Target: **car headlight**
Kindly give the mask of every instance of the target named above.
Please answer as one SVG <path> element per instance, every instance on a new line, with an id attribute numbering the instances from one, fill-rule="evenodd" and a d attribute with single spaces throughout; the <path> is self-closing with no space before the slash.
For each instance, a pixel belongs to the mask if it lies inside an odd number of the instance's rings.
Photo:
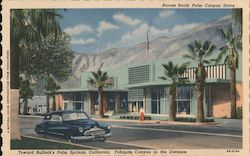
<path id="1" fill-rule="evenodd" d="M 82 127 L 77 128 L 80 130 L 78 131 L 82 133 L 84 131 Z"/>
<path id="2" fill-rule="evenodd" d="M 111 126 L 106 127 L 109 129 L 111 129 Z"/>

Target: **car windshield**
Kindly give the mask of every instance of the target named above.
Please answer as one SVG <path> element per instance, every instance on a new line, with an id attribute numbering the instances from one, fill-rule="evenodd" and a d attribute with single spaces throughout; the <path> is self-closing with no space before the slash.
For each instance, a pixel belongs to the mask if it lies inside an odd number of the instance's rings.
<path id="1" fill-rule="evenodd" d="M 67 112 L 69 113 L 64 113 L 62 116 L 64 121 L 74 120 L 83 119 L 87 119 L 88 117 L 85 113 L 81 112 Z"/>

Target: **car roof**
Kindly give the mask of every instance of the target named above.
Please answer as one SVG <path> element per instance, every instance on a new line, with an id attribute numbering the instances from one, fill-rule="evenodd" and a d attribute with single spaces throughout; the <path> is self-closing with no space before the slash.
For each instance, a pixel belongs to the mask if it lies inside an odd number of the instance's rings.
<path id="1" fill-rule="evenodd" d="M 46 113 L 46 117 L 48 115 L 55 114 L 59 114 L 60 115 L 66 113 L 77 112 L 81 113 L 80 112 L 86 113 L 84 111 L 78 110 L 62 110 L 58 111 L 54 111 L 47 114 Z"/>

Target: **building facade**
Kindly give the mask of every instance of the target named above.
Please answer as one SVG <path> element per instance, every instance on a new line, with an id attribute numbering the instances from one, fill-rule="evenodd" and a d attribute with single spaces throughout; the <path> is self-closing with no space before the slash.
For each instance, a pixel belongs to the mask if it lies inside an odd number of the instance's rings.
<path id="1" fill-rule="evenodd" d="M 164 76 L 164 69 L 162 64 L 167 64 L 170 60 L 175 64 L 180 64 L 188 62 L 185 58 L 180 57 L 178 58 L 174 58 L 154 61 L 142 64 L 129 65 L 113 69 L 105 70 L 109 77 L 109 81 L 112 85 L 108 88 L 104 88 L 103 101 L 105 112 L 138 112 L 140 107 L 143 106 L 147 114 L 159 114 L 168 115 L 169 111 L 170 98 L 169 97 L 169 87 L 171 82 L 167 80 L 163 80 L 159 79 L 160 76 Z M 205 115 L 208 117 L 230 117 L 230 108 L 231 110 L 230 101 L 230 72 L 227 66 L 223 64 L 206 65 L 207 76 L 205 88 L 204 101 Z M 70 109 L 83 110 L 90 114 L 96 114 L 98 111 L 98 96 L 97 89 L 91 86 L 88 80 L 92 76 L 91 72 L 85 72 L 81 74 L 81 85 L 79 88 L 71 89 L 62 89 L 57 92 L 56 98 L 57 108 L 64 109 Z M 181 77 L 189 80 L 189 83 L 184 85 L 178 86 L 176 99 L 177 109 L 177 115 L 196 115 L 197 104 L 196 100 L 195 79 L 195 70 L 196 64 L 192 61 L 185 72 Z M 239 68 L 236 72 L 237 94 L 237 107 L 242 107 L 243 100 L 242 73 L 242 66 L 240 63 Z"/>

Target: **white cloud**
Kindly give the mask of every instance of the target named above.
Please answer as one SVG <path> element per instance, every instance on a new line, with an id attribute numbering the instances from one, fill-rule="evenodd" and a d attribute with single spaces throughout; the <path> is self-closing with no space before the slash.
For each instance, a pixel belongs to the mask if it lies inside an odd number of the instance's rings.
<path id="1" fill-rule="evenodd" d="M 71 43 L 71 44 L 76 45 L 87 45 L 91 44 L 96 43 L 96 40 L 94 38 L 82 39 L 84 38 L 76 39 L 72 38 Z"/>
<path id="2" fill-rule="evenodd" d="M 135 26 L 142 22 L 142 21 L 136 18 L 133 18 L 120 13 L 118 14 L 113 15 L 113 19 L 114 19 L 121 22 L 131 26 Z"/>
<path id="3" fill-rule="evenodd" d="M 170 32 L 172 36 L 176 36 L 177 35 L 188 31 L 200 25 L 200 23 L 188 23 L 190 24 L 176 25 L 175 26 L 171 28 Z"/>
<path id="4" fill-rule="evenodd" d="M 170 31 L 167 29 L 159 29 L 153 26 L 149 28 L 149 27 L 148 24 L 144 23 L 141 24 L 141 25 L 132 31 L 131 31 L 127 33 L 122 36 L 120 41 L 116 44 L 120 45 L 137 44 L 135 43 L 146 41 L 146 36 L 148 28 L 150 32 L 149 35 L 149 39 L 152 39 L 160 36 L 167 35 L 167 33 Z"/>
<path id="5" fill-rule="evenodd" d="M 104 31 L 118 29 L 119 27 L 118 26 L 113 24 L 106 21 L 101 21 L 99 24 L 98 28 L 97 29 L 98 34 L 96 35 L 101 36 Z"/>
<path id="6" fill-rule="evenodd" d="M 82 33 L 89 32 L 93 32 L 93 30 L 89 25 L 81 24 L 80 25 L 76 25 L 72 27 L 65 28 L 64 31 L 65 32 L 72 36 L 81 34 Z"/>
<path id="7" fill-rule="evenodd" d="M 174 14 L 176 12 L 172 10 L 165 10 L 167 11 L 162 11 L 159 13 L 159 17 L 162 18 L 166 18 Z"/>
<path id="8" fill-rule="evenodd" d="M 131 46 L 141 42 L 145 42 L 146 40 L 146 34 L 149 26 L 145 23 L 143 23 L 141 24 L 133 30 L 128 32 L 121 36 L 121 39 L 115 43 L 110 44 L 109 42 L 106 46 L 106 49 L 113 48 L 114 46 L 116 47 L 120 47 Z M 163 36 L 167 36 L 169 37 L 178 35 L 186 32 L 194 28 L 200 24 L 198 23 L 192 23 L 190 24 L 176 25 L 169 29 L 168 28 L 164 29 L 162 29 L 152 26 L 149 28 L 150 32 L 149 35 L 149 39 L 152 40 L 158 37 Z"/>

